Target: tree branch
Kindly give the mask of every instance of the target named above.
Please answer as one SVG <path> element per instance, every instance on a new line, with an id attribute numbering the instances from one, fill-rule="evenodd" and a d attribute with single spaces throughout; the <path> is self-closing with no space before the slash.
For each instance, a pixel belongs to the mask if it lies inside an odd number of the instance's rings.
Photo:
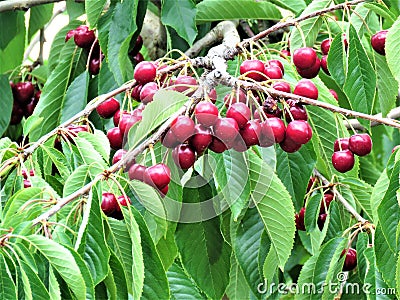
<path id="1" fill-rule="evenodd" d="M 345 123 L 345 125 L 348 129 L 349 128 L 353 127 L 354 129 L 361 130 L 365 130 L 365 128 L 361 125 L 357 119 L 352 119 Z M 386 118 L 391 119 L 396 119 L 400 118 L 400 107 L 397 107 L 393 109 L 388 113 Z M 376 121 L 372 121 L 371 124 L 372 127 L 377 126 L 383 124 L 380 122 Z M 372 116 L 377 120 L 382 118 L 382 114 L 380 113 Z"/>
<path id="2" fill-rule="evenodd" d="M 64 1 L 66 0 L 8 0 L 4 1 L 0 1 L 0 12 L 3 12 L 13 10 L 23 10 L 25 11 L 34 6 L 45 4 L 59 2 Z"/>

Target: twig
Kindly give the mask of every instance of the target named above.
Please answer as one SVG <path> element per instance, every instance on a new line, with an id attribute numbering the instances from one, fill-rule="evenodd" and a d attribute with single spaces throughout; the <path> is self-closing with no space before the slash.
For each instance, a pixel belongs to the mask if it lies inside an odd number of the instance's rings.
<path id="1" fill-rule="evenodd" d="M 337 190 L 335 186 L 334 185 L 331 189 L 335 196 L 339 201 L 346 209 L 347 211 L 353 215 L 356 219 L 356 220 L 362 224 L 364 224 L 368 222 L 368 220 L 364 219 L 347 201 Z M 314 169 L 314 175 L 321 180 L 322 183 L 327 186 L 331 184 L 318 170 Z"/>
<path id="2" fill-rule="evenodd" d="M 25 11 L 34 6 L 45 4 L 59 2 L 64 1 L 66 0 L 8 0 L 4 1 L 0 1 L 0 12 L 8 11 L 13 10 L 23 10 Z"/>
<path id="3" fill-rule="evenodd" d="M 364 130 L 365 128 L 360 124 L 358 120 L 354 119 L 348 120 L 349 121 L 345 123 L 345 125 L 348 128 L 354 127 L 352 128 L 359 130 Z M 391 119 L 396 119 L 400 118 L 400 107 L 397 107 L 393 109 L 388 113 L 386 118 Z M 372 121 L 371 124 L 372 127 L 377 126 L 383 124 L 380 122 L 376 121 Z M 373 117 L 377 119 L 381 119 L 382 118 L 382 114 L 380 113 L 373 116 Z"/>
<path id="4" fill-rule="evenodd" d="M 251 38 L 255 36 L 254 32 L 253 32 L 248 23 L 246 20 L 240 20 L 239 23 L 244 32 L 248 35 L 247 36 Z"/>

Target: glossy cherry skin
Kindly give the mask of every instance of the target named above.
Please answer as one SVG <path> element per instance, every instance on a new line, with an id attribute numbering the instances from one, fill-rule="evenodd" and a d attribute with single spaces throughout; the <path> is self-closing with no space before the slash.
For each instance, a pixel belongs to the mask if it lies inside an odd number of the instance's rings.
<path id="1" fill-rule="evenodd" d="M 119 202 L 121 206 L 128 206 L 128 203 L 131 204 L 131 199 L 127 196 L 125 196 L 121 195 L 117 197 L 117 201 Z"/>
<path id="2" fill-rule="evenodd" d="M 161 141 L 162 145 L 168 148 L 170 148 L 172 149 L 179 145 L 181 142 L 177 140 L 176 136 L 174 135 L 170 129 L 169 129 L 161 139 Z"/>
<path id="3" fill-rule="evenodd" d="M 226 143 L 234 140 L 238 134 L 239 132 L 239 128 L 238 124 L 235 119 L 226 117 L 227 118 L 219 118 L 213 128 L 214 128 L 214 133 L 218 139 L 219 138 L 222 141 Z"/>
<path id="4" fill-rule="evenodd" d="M 114 211 L 118 210 L 118 202 L 114 194 L 110 193 L 106 192 L 108 193 L 103 193 L 102 196 L 101 208 L 105 215 L 110 216 Z"/>
<path id="5" fill-rule="evenodd" d="M 289 108 L 289 113 L 287 110 L 285 113 L 285 117 L 287 122 L 291 122 L 292 120 L 291 118 L 293 118 L 293 120 L 301 120 L 307 121 L 308 120 L 308 116 L 306 111 L 303 105 L 299 104 L 295 104 Z"/>
<path id="6" fill-rule="evenodd" d="M 217 107 L 212 103 L 207 101 L 202 101 L 196 105 L 194 113 L 196 118 L 198 122 L 199 123 L 207 127 L 209 127 L 213 126 L 216 122 L 217 121 L 219 112 Z"/>
<path id="7" fill-rule="evenodd" d="M 347 150 L 349 147 L 349 138 L 339 138 L 335 140 L 334 145 L 334 152 L 336 152 L 342 150 Z"/>
<path id="8" fill-rule="evenodd" d="M 120 106 L 120 104 L 117 99 L 113 98 L 108 99 L 99 105 L 96 109 L 97 113 L 103 118 L 110 118 L 119 110 Z"/>
<path id="9" fill-rule="evenodd" d="M 137 64 L 134 70 L 134 78 L 138 83 L 143 84 L 154 81 L 156 77 L 156 68 L 153 62 L 144 61 Z"/>
<path id="10" fill-rule="evenodd" d="M 131 97 L 137 101 L 140 101 L 140 93 L 143 87 L 142 83 L 137 85 L 131 90 Z"/>
<path id="11" fill-rule="evenodd" d="M 181 144 L 176 147 L 172 152 L 172 156 L 174 161 L 177 166 L 184 170 L 186 170 L 193 166 L 195 162 L 196 158 L 196 156 L 195 152 L 189 145 L 185 144 Z"/>
<path id="12" fill-rule="evenodd" d="M 316 177 L 311 177 L 308 183 L 307 190 L 307 192 L 309 192 L 313 186 L 314 184 L 315 181 L 316 183 L 317 179 Z"/>
<path id="13" fill-rule="evenodd" d="M 146 104 L 153 101 L 154 94 L 159 90 L 158 84 L 154 82 L 150 82 L 148 83 L 147 83 L 141 88 L 140 95 L 139 97 L 141 102 L 144 104 Z"/>
<path id="14" fill-rule="evenodd" d="M 114 128 L 110 128 L 107 132 L 107 137 L 109 140 L 111 148 L 117 150 L 122 148 L 123 140 L 123 135 L 119 127 L 112 127 Z"/>
<path id="15" fill-rule="evenodd" d="M 161 190 L 162 189 L 170 183 L 171 179 L 171 175 L 169 167 L 162 163 L 149 167 L 146 170 L 144 174 L 144 182 L 148 184 Z"/>
<path id="16" fill-rule="evenodd" d="M 37 103 L 34 98 L 32 101 L 25 105 L 27 106 L 23 107 L 23 110 L 25 118 L 27 118 L 32 115 L 37 104 Z"/>
<path id="17" fill-rule="evenodd" d="M 287 125 L 286 132 L 286 137 L 290 139 L 294 142 L 298 144 L 306 144 L 312 137 L 312 130 L 310 126 L 307 121 L 301 120 L 294 120 Z"/>
<path id="18" fill-rule="evenodd" d="M 331 94 L 335 99 L 336 101 L 340 100 L 338 98 L 338 95 L 336 91 L 332 89 L 329 90 L 329 91 Z"/>
<path id="19" fill-rule="evenodd" d="M 219 139 L 217 137 L 213 136 L 212 138 L 212 142 L 210 144 L 208 148 L 212 151 L 216 153 L 221 153 L 227 150 L 227 145 Z"/>
<path id="20" fill-rule="evenodd" d="M 321 231 L 322 231 L 327 217 L 327 214 L 325 213 L 323 213 L 319 215 L 317 220 L 317 224 L 320 230 Z"/>
<path id="21" fill-rule="evenodd" d="M 328 192 L 325 192 L 323 196 L 323 200 L 321 201 L 320 210 L 320 214 L 325 213 L 328 211 L 330 204 L 334 198 L 334 195 L 332 193 Z"/>
<path id="22" fill-rule="evenodd" d="M 305 214 L 305 207 L 302 207 L 298 213 L 296 213 L 295 217 L 295 221 L 297 230 L 304 231 L 306 230 L 304 222 Z"/>
<path id="23" fill-rule="evenodd" d="M 279 67 L 281 70 L 283 75 L 284 73 L 284 67 L 281 61 L 280 61 L 276 59 L 273 59 L 266 62 L 265 67 L 270 66 Z"/>
<path id="24" fill-rule="evenodd" d="M 131 180 L 138 180 L 143 182 L 144 180 L 144 175 L 147 168 L 145 166 L 138 164 L 135 163 L 129 168 L 128 175 Z"/>
<path id="25" fill-rule="evenodd" d="M 95 75 L 99 74 L 100 69 L 101 65 L 101 59 L 99 58 L 92 58 L 89 62 L 89 72 L 91 75 Z"/>
<path id="26" fill-rule="evenodd" d="M 328 55 L 328 51 L 329 52 L 332 41 L 332 39 L 330 38 L 326 38 L 328 39 L 323 40 L 321 44 L 321 51 L 323 55 Z"/>
<path id="27" fill-rule="evenodd" d="M 343 250 L 341 254 L 341 257 L 346 254 L 346 255 L 342 271 L 350 271 L 356 268 L 357 264 L 357 253 L 355 249 L 351 248 L 349 248 L 347 252 L 348 253 L 346 253 L 346 249 Z"/>
<path id="28" fill-rule="evenodd" d="M 118 149 L 120 150 L 117 150 L 113 157 L 112 162 L 113 165 L 120 161 L 124 156 L 127 152 L 127 151 L 123 149 Z"/>
<path id="29" fill-rule="evenodd" d="M 211 90 L 208 94 L 209 98 L 210 98 L 211 102 L 215 104 L 217 99 L 217 93 L 215 88 Z"/>
<path id="30" fill-rule="evenodd" d="M 317 55 L 314 49 L 307 47 L 303 47 L 305 48 L 300 48 L 295 50 L 293 54 L 293 62 L 296 67 L 302 69 L 306 69 L 310 68 L 315 65 L 315 63 L 317 59 Z"/>
<path id="31" fill-rule="evenodd" d="M 262 124 L 262 137 L 263 141 L 266 137 L 268 139 L 266 140 L 271 140 L 271 132 L 273 135 L 275 143 L 279 143 L 283 141 L 285 137 L 286 132 L 286 128 L 284 122 L 279 118 L 273 117 L 265 120 Z"/>
<path id="32" fill-rule="evenodd" d="M 65 41 L 66 42 L 70 39 L 74 37 L 75 31 L 75 29 L 71 29 L 73 30 L 69 30 L 66 34 Z"/>
<path id="33" fill-rule="evenodd" d="M 291 88 L 289 83 L 280 81 L 281 82 L 275 82 L 272 86 L 272 88 L 276 89 L 276 90 L 288 93 L 291 93 Z"/>
<path id="34" fill-rule="evenodd" d="M 226 94 L 223 100 L 226 108 L 229 108 L 233 103 L 240 102 L 246 104 L 247 97 L 244 91 L 240 89 L 239 89 L 238 93 L 237 91 L 235 91 L 232 96 L 232 93 Z"/>
<path id="35" fill-rule="evenodd" d="M 327 57 L 326 55 L 322 57 L 321 60 L 321 67 L 324 72 L 328 75 L 330 75 L 330 74 L 327 64 Z"/>
<path id="36" fill-rule="evenodd" d="M 28 81 L 26 82 L 19 82 L 15 84 L 14 85 L 13 90 L 12 88 L 14 98 L 18 103 L 23 104 L 29 103 L 34 95 L 34 87 L 32 83 L 33 82 Z"/>
<path id="37" fill-rule="evenodd" d="M 74 37 L 74 41 L 77 46 L 83 48 L 90 48 L 96 39 L 94 31 L 89 29 L 86 25 L 81 25 L 75 29 Z"/>
<path id="38" fill-rule="evenodd" d="M 317 57 L 315 61 L 314 65 L 309 68 L 305 69 L 297 68 L 296 69 L 300 76 L 301 76 L 304 78 L 310 79 L 315 77 L 318 75 L 320 68 L 321 63 L 319 58 Z"/>
<path id="39" fill-rule="evenodd" d="M 293 93 L 297 95 L 313 99 L 318 99 L 318 90 L 317 88 L 311 80 L 307 79 L 301 79 L 296 85 L 294 90 Z"/>
<path id="40" fill-rule="evenodd" d="M 119 123 L 118 126 L 120 129 L 122 137 L 123 136 L 128 133 L 131 127 L 135 124 L 141 120 L 141 117 L 136 116 L 129 113 L 123 113 L 120 117 Z"/>
<path id="41" fill-rule="evenodd" d="M 251 112 L 249 108 L 246 104 L 240 102 L 236 102 L 231 105 L 228 109 L 226 113 L 226 117 L 234 119 L 237 123 L 239 127 L 239 128 L 243 128 L 249 120 L 251 116 Z"/>
<path id="42" fill-rule="evenodd" d="M 192 87 L 197 86 L 197 81 L 194 77 L 183 75 L 179 76 L 175 79 L 173 90 L 183 93 L 184 92 Z"/>
<path id="43" fill-rule="evenodd" d="M 281 56 L 284 58 L 291 56 L 291 55 L 290 51 L 289 51 L 285 49 L 284 49 L 282 50 L 281 51 Z"/>
<path id="44" fill-rule="evenodd" d="M 210 129 L 201 125 L 202 124 L 197 124 L 195 127 L 195 131 L 194 133 L 189 140 L 189 143 L 192 147 L 199 155 L 205 151 L 212 141 L 212 134 Z"/>
<path id="45" fill-rule="evenodd" d="M 173 134 L 176 138 L 176 140 L 182 143 L 192 136 L 194 134 L 195 128 L 195 124 L 193 120 L 187 116 L 180 115 L 171 123 L 171 127 L 170 129 Z"/>
<path id="46" fill-rule="evenodd" d="M 279 67 L 275 66 L 269 66 L 264 68 L 264 74 L 268 77 L 266 78 L 273 79 L 281 79 L 283 78 L 283 74 L 281 69 Z"/>
<path id="47" fill-rule="evenodd" d="M 349 150 L 341 150 L 343 151 L 338 151 L 333 153 L 332 158 L 332 163 L 335 169 L 339 172 L 344 173 L 352 169 L 354 165 L 355 161 L 354 158 L 354 154 Z"/>
<path id="48" fill-rule="evenodd" d="M 291 138 L 285 137 L 285 139 L 279 144 L 282 150 L 288 153 L 293 153 L 297 151 L 301 148 L 302 144 L 297 143 L 290 139 Z"/>
<path id="49" fill-rule="evenodd" d="M 266 79 L 264 75 L 263 75 L 265 67 L 263 62 L 259 60 L 256 59 L 252 60 L 244 60 L 240 66 L 240 74 L 244 74 L 247 73 L 246 76 L 256 81 L 262 81 Z"/>
<path id="50" fill-rule="evenodd" d="M 247 147 L 257 145 L 261 142 L 259 142 L 261 135 L 262 128 L 261 124 L 257 121 L 253 120 L 250 120 L 240 131 L 240 135 L 244 142 Z"/>
<path id="51" fill-rule="evenodd" d="M 134 56 L 135 55 L 140 51 L 143 45 L 143 39 L 140 34 L 139 36 L 138 34 L 137 40 L 136 38 L 135 44 L 133 48 L 129 53 L 129 54 Z"/>
<path id="52" fill-rule="evenodd" d="M 371 44 L 374 50 L 378 53 L 382 55 L 385 55 L 385 47 L 386 37 L 388 32 L 387 30 L 383 30 L 378 32 L 371 37 Z"/>
<path id="53" fill-rule="evenodd" d="M 365 134 L 356 134 L 350 137 L 349 142 L 349 150 L 353 152 L 355 154 L 359 156 L 364 156 L 370 153 L 372 149 L 372 142 L 371 138 L 369 134 L 363 133 Z"/>

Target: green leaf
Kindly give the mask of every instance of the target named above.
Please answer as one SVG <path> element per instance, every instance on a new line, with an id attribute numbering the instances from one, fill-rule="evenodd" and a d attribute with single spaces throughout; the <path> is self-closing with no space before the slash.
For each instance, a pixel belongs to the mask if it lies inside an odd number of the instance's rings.
<path id="1" fill-rule="evenodd" d="M 157 250 L 164 266 L 164 270 L 168 270 L 169 268 L 173 263 L 178 254 L 178 250 L 175 241 L 174 235 L 176 228 L 176 223 L 173 224 L 169 223 L 168 226 L 166 235 L 159 240 L 156 246 L 157 246 Z"/>
<path id="2" fill-rule="evenodd" d="M 396 283 L 395 284 L 396 278 L 396 262 L 397 264 L 396 258 L 398 255 L 398 253 L 391 250 L 390 246 L 382 231 L 381 225 L 379 223 L 375 230 L 374 241 L 374 247 L 376 260 L 376 264 L 384 280 L 389 287 L 395 287 Z"/>
<path id="3" fill-rule="evenodd" d="M 55 242 L 42 236 L 35 235 L 31 235 L 24 238 L 35 248 L 43 255 L 44 255 L 49 262 L 61 276 L 67 284 L 77 298 L 86 298 L 86 288 L 85 281 L 83 277 L 80 269 L 72 254 L 66 248 Z"/>
<path id="4" fill-rule="evenodd" d="M 168 269 L 167 275 L 171 293 L 171 296 L 175 299 L 183 299 L 192 300 L 205 299 L 205 297 L 201 295 L 197 287 L 193 281 L 176 262 Z"/>
<path id="5" fill-rule="evenodd" d="M 12 278 L 11 274 L 4 257 L 2 253 L 0 253 L 0 282 L 3 284 L 0 284 L 0 298 L 3 299 L 11 299 L 9 300 L 17 299 L 17 290 L 14 282 Z"/>
<path id="6" fill-rule="evenodd" d="M 24 261 L 20 261 L 20 270 L 24 284 L 25 299 L 50 299 L 50 296 L 44 284 L 38 276 L 36 272 L 26 263 Z"/>
<path id="7" fill-rule="evenodd" d="M 38 127 L 41 123 L 43 119 L 39 117 L 32 115 L 24 122 L 23 127 L 23 134 L 24 136 L 28 136 L 31 131 Z"/>
<path id="8" fill-rule="evenodd" d="M 380 110 L 384 118 L 390 110 L 395 107 L 399 88 L 399 84 L 393 76 L 386 61 L 384 56 L 379 55 L 375 55 L 376 64 L 377 68 L 377 92 Z"/>
<path id="9" fill-rule="evenodd" d="M 313 148 L 312 143 L 307 143 L 306 145 L 302 146 L 300 150 L 292 154 L 289 154 L 277 147 L 277 160 L 276 173 L 291 195 L 296 211 L 300 210 L 304 203 L 304 198 L 308 182 L 312 174 L 313 169 L 316 163 L 316 155 Z"/>
<path id="10" fill-rule="evenodd" d="M 192 0 L 183 0 L 179 1 L 171 0 L 164 0 L 161 10 L 161 21 L 164 26 L 170 26 L 175 29 L 179 36 L 186 40 L 191 47 L 197 35 L 196 20 L 196 7 Z"/>
<path id="11" fill-rule="evenodd" d="M 349 33 L 348 64 L 348 71 L 343 89 L 348 98 L 353 109 L 356 111 L 368 114 L 372 114 L 372 111 L 374 104 L 376 81 L 376 74 L 374 69 L 363 46 L 360 41 L 356 31 L 353 26 L 350 26 Z M 360 119 L 360 123 L 368 127 L 369 127 L 369 121 Z"/>
<path id="12" fill-rule="evenodd" d="M 112 73 L 109 68 L 109 66 L 106 60 L 104 60 L 103 59 L 101 68 L 98 77 L 98 93 L 100 94 L 104 94 L 109 92 L 117 88 L 119 86 L 118 85 Z"/>
<path id="13" fill-rule="evenodd" d="M 340 181 L 343 185 L 348 186 L 354 196 L 356 202 L 367 215 L 367 216 L 371 221 L 373 217 L 373 215 L 372 209 L 370 201 L 372 192 L 372 187 L 368 184 L 356 178 L 349 178 L 349 177 Z"/>
<path id="14" fill-rule="evenodd" d="M 0 91 L 1 95 L 0 100 L 1 98 L 0 105 L 0 109 L 2 113 L 0 115 L 0 135 L 1 137 L 6 130 L 7 129 L 10 122 L 12 109 L 13 105 L 13 97 L 11 89 L 8 78 L 6 75 L 1 75 L 0 78 Z"/>
<path id="15" fill-rule="evenodd" d="M 231 260 L 230 280 L 226 291 L 226 295 L 227 295 L 229 299 L 248 299 L 249 297 L 249 287 L 246 282 L 245 278 L 241 269 L 236 259 L 232 253 Z"/>
<path id="16" fill-rule="evenodd" d="M 85 0 L 85 9 L 87 17 L 87 19 L 91 29 L 95 28 L 97 24 L 99 18 L 107 1 L 105 0 Z"/>
<path id="17" fill-rule="evenodd" d="M 49 291 L 51 298 L 52 299 L 57 300 L 61 300 L 61 293 L 59 285 L 56 278 L 52 267 L 50 265 L 49 270 Z"/>
<path id="18" fill-rule="evenodd" d="M 304 0 L 271 0 L 272 3 L 283 8 L 291 11 L 297 14 L 304 10 L 306 8 L 306 4 Z"/>
<path id="19" fill-rule="evenodd" d="M 180 223 L 178 224 L 175 236 L 181 259 L 184 268 L 194 280 L 201 290 L 205 292 L 209 298 L 218 299 L 222 297 L 228 284 L 229 278 L 230 248 L 224 239 L 219 229 L 219 218 L 213 218 L 206 221 L 201 221 L 194 223 Z M 195 204 L 207 199 L 211 194 L 210 188 L 206 185 L 199 188 L 184 188 L 184 199 L 188 199 Z M 206 218 L 210 212 L 203 206 L 199 206 L 197 214 L 202 217 Z M 192 178 L 191 182 L 195 183 L 196 178 Z M 198 259 L 192 259 L 195 255 Z"/>
<path id="20" fill-rule="evenodd" d="M 285 187 L 277 176 L 269 166 L 260 158 L 252 152 L 249 152 L 250 183 L 252 192 L 252 197 L 255 205 L 260 215 L 267 233 L 271 241 L 271 247 L 270 252 L 276 255 L 277 265 L 283 270 L 284 266 L 290 255 L 293 246 L 295 231 L 294 214 L 294 207 L 290 196 Z"/>
<path id="21" fill-rule="evenodd" d="M 78 132 L 78 136 L 74 138 L 74 141 L 83 161 L 86 165 L 96 164 L 105 168 L 106 164 L 106 162 L 101 155 L 97 150 L 96 146 L 98 145 L 100 141 L 96 141 L 96 138 L 94 137 L 90 140 L 86 139 L 84 134 Z M 94 141 L 94 143 L 91 142 Z"/>
<path id="22" fill-rule="evenodd" d="M 19 69 L 23 61 L 25 46 L 25 39 L 26 35 L 25 31 L 25 27 L 24 12 L 2 12 L 0 15 L 0 28 L 6 28 L 11 30 L 2 30 L 5 34 L 1 34 L 0 37 L 0 46 L 0 73 L 12 73 L 15 69 Z M 8 14 L 15 14 L 17 23 L 12 22 L 15 20 L 13 20 L 8 24 L 8 18 L 2 18 Z M 16 31 L 12 30 L 15 25 Z M 15 33 L 11 35 L 10 31 Z M 7 40 L 3 40 L 5 36 Z M 9 36 L 10 42 L 7 38 Z"/>
<path id="23" fill-rule="evenodd" d="M 110 299 L 116 300 L 117 299 L 128 299 L 128 292 L 127 288 L 126 283 L 125 273 L 120 271 L 124 269 L 120 261 L 115 254 L 111 252 L 109 263 L 110 268 L 108 277 L 106 278 L 104 282 L 107 288 L 110 293 Z"/>
<path id="24" fill-rule="evenodd" d="M 7 30 L 2 30 L 0 34 L 0 51 L 6 48 L 14 37 L 25 31 L 25 28 L 23 20 L 24 13 L 20 11 L 5 11 L 0 14 L 0 28 L 7 28 Z"/>
<path id="25" fill-rule="evenodd" d="M 385 4 L 381 3 L 369 2 L 371 3 L 365 3 L 364 6 L 368 9 L 374 12 L 378 15 L 382 16 L 384 18 L 387 25 L 390 26 L 395 22 L 396 16 L 393 12 L 391 12 Z"/>
<path id="26" fill-rule="evenodd" d="M 47 22 L 49 22 L 51 18 L 52 17 L 54 4 L 50 3 L 51 4 L 46 4 L 38 6 L 31 7 L 29 11 L 30 11 L 29 23 L 28 32 L 28 42 L 30 41 L 33 36 L 37 31 L 45 26 Z"/>
<path id="27" fill-rule="evenodd" d="M 181 108 L 183 104 L 187 102 L 188 97 L 179 92 L 163 90 L 159 90 L 154 96 L 154 100 L 147 105 L 143 111 L 142 120 L 136 130 L 135 132 L 131 130 L 128 137 L 129 147 L 130 148 L 137 146 L 137 144 L 156 128 L 165 122 L 175 113 Z"/>
<path id="28" fill-rule="evenodd" d="M 378 212 L 377 210 L 388 188 L 389 184 L 389 179 L 387 174 L 384 170 L 381 174 L 372 191 L 371 198 L 370 202 L 372 207 L 373 217 L 374 223 L 377 223 L 379 219 L 378 216 Z"/>
<path id="29" fill-rule="evenodd" d="M 338 34 L 333 40 L 328 54 L 327 61 L 327 65 L 332 78 L 334 79 L 338 86 L 343 86 L 346 79 L 347 69 L 347 59 L 344 45 L 343 41 L 342 34 Z"/>
<path id="30" fill-rule="evenodd" d="M 196 22 L 198 23 L 223 20 L 244 19 L 255 19 L 274 20 L 281 19 L 282 16 L 279 10 L 274 4 L 264 1 L 259 2 L 250 0 L 232 0 L 228 1 L 212 0 L 206 0 L 197 4 L 197 9 Z"/>
<path id="31" fill-rule="evenodd" d="M 306 46 L 311 47 L 314 45 L 321 27 L 323 23 L 323 16 L 318 16 L 316 17 L 307 19 L 299 23 L 302 32 L 305 38 Z M 317 1 L 312 1 L 302 13 L 300 16 L 304 16 L 316 11 L 329 7 L 332 1 L 330 0 L 315 0 Z M 294 27 L 292 33 L 290 40 L 290 46 L 292 54 L 294 50 L 299 48 L 304 47 L 302 37 L 300 32 L 298 28 Z"/>
<path id="32" fill-rule="evenodd" d="M 65 197 L 69 195 L 78 190 L 85 185 L 97 175 L 104 171 L 104 168 L 102 168 L 96 164 L 94 164 L 90 166 L 86 165 L 83 165 L 74 170 L 74 171 L 68 178 L 65 184 L 63 192 L 63 197 Z"/>
<path id="33" fill-rule="evenodd" d="M 52 147 L 49 147 L 45 145 L 42 145 L 41 148 L 48 156 L 54 164 L 61 176 L 64 180 L 68 180 L 67 179 L 71 173 L 71 171 L 69 170 L 67 161 L 63 153 Z"/>
<path id="34" fill-rule="evenodd" d="M 355 29 L 359 36 L 360 37 L 362 37 L 367 29 L 367 28 L 371 23 L 373 20 L 376 24 L 378 21 L 378 19 L 376 15 L 371 10 L 366 7 L 364 3 L 361 3 L 356 6 L 351 15 L 350 22 Z"/>

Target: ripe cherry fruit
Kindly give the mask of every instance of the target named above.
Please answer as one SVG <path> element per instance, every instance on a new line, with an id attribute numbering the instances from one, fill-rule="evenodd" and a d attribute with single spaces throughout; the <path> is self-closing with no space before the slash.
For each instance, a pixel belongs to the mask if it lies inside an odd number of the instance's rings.
<path id="1" fill-rule="evenodd" d="M 108 193 L 103 193 L 102 196 L 101 208 L 104 213 L 108 216 L 109 216 L 115 211 L 118 209 L 118 203 L 116 198 L 114 194 L 110 193 L 106 192 Z"/>
<path id="2" fill-rule="evenodd" d="M 296 67 L 302 69 L 306 69 L 310 68 L 314 66 L 318 57 L 314 49 L 307 47 L 303 47 L 305 48 L 300 48 L 295 50 L 293 54 L 293 62 Z"/>
<path id="3" fill-rule="evenodd" d="M 195 150 L 199 155 L 205 151 L 212 141 L 212 134 L 210 129 L 201 125 L 202 124 L 197 124 L 195 127 L 195 131 L 192 137 L 190 138 L 189 143 Z"/>
<path id="4" fill-rule="evenodd" d="M 113 157 L 112 162 L 113 165 L 119 162 L 124 156 L 127 152 L 127 151 L 123 149 L 118 149 L 120 150 L 117 150 Z"/>
<path id="5" fill-rule="evenodd" d="M 15 84 L 14 85 L 12 89 L 14 98 L 18 103 L 23 104 L 29 103 L 34 94 L 34 87 L 32 83 L 33 82 L 28 81 L 26 82 L 19 82 Z"/>
<path id="6" fill-rule="evenodd" d="M 295 217 L 295 221 L 297 230 L 305 231 L 306 230 L 304 221 L 305 215 L 305 207 L 302 207 L 298 213 L 296 213 Z"/>
<path id="7" fill-rule="evenodd" d="M 139 99 L 144 104 L 146 104 L 153 101 L 154 94 L 159 90 L 157 83 L 153 82 L 147 82 L 141 89 Z"/>
<path id="8" fill-rule="evenodd" d="M 291 88 L 289 83 L 281 81 L 277 82 L 276 82 L 272 85 L 272 89 L 273 88 L 277 90 L 282 92 L 291 93 Z"/>
<path id="9" fill-rule="evenodd" d="M 149 167 L 144 173 L 144 182 L 148 184 L 161 190 L 167 186 L 170 183 L 171 179 L 171 173 L 169 167 L 162 163 Z"/>
<path id="10" fill-rule="evenodd" d="M 173 134 L 176 138 L 176 140 L 182 143 L 192 136 L 194 134 L 195 128 L 195 124 L 193 120 L 187 116 L 180 115 L 171 123 L 171 127 L 170 129 Z"/>
<path id="11" fill-rule="evenodd" d="M 382 55 L 385 55 L 385 47 L 386 37 L 388 32 L 387 30 L 383 30 L 378 32 L 371 37 L 371 44 L 374 50 L 378 53 Z"/>
<path id="12" fill-rule="evenodd" d="M 335 140 L 334 145 L 334 152 L 336 152 L 342 150 L 347 150 L 349 147 L 349 138 L 339 138 Z"/>
<path id="13" fill-rule="evenodd" d="M 77 46 L 81 48 L 90 48 L 95 40 L 97 38 L 96 37 L 93 30 L 89 30 L 88 26 L 83 25 L 76 27 L 74 34 L 73 33 L 74 39 L 74 41 Z"/>
<path id="14" fill-rule="evenodd" d="M 321 44 L 321 51 L 323 55 L 328 55 L 328 51 L 329 52 L 332 41 L 332 39 L 330 38 L 326 38 L 328 39 L 323 40 Z"/>
<path id="15" fill-rule="evenodd" d="M 265 67 L 263 62 L 259 60 L 256 59 L 252 60 L 244 60 L 240 66 L 240 74 L 244 74 L 247 73 L 246 76 L 256 81 L 262 81 L 266 79 L 264 75 L 263 75 Z"/>
<path id="16" fill-rule="evenodd" d="M 226 113 L 226 117 L 234 119 L 237 123 L 239 127 L 239 128 L 243 128 L 249 120 L 251 116 L 251 112 L 249 108 L 246 104 L 240 102 L 236 102 L 231 105 L 228 109 Z"/>
<path id="17" fill-rule="evenodd" d="M 260 143 L 267 141 L 274 141 L 275 143 L 279 143 L 283 141 L 285 137 L 286 128 L 284 123 L 281 119 L 276 117 L 272 117 L 265 120 L 262 124 L 262 137 Z M 271 132 L 273 136 L 271 140 Z"/>
<path id="18" fill-rule="evenodd" d="M 156 68 L 153 62 L 144 61 L 137 64 L 134 70 L 134 78 L 138 83 L 143 84 L 154 81 L 156 77 Z"/>
<path id="19" fill-rule="evenodd" d="M 333 153 L 332 158 L 332 163 L 335 169 L 340 172 L 344 173 L 352 169 L 354 165 L 355 161 L 354 158 L 354 154 L 349 150 L 344 150 L 340 151 L 337 151 Z"/>
<path id="20" fill-rule="evenodd" d="M 214 133 L 218 139 L 219 138 L 222 141 L 226 143 L 234 140 L 238 134 L 239 132 L 239 128 L 238 124 L 235 119 L 226 117 L 227 118 L 219 118 L 213 128 L 214 128 Z"/>
<path id="21" fill-rule="evenodd" d="M 368 134 L 364 133 L 366 134 L 356 134 L 350 137 L 348 147 L 350 151 L 359 156 L 364 156 L 370 153 L 372 149 L 372 142 L 371 138 Z"/>
<path id="22" fill-rule="evenodd" d="M 269 66 L 264 68 L 264 74 L 268 77 L 266 78 L 273 79 L 281 79 L 283 78 L 283 74 L 281 69 L 279 67 L 275 66 Z"/>
<path id="23" fill-rule="evenodd" d="M 110 118 L 119 110 L 120 106 L 120 104 L 117 99 L 116 99 L 112 97 L 112 98 L 109 99 L 100 104 L 96 109 L 97 113 L 103 118 Z"/>
<path id="24" fill-rule="evenodd" d="M 194 113 L 196 118 L 199 123 L 207 127 L 213 126 L 216 122 L 218 118 L 218 113 L 219 115 L 218 109 L 213 103 L 206 101 L 202 101 L 196 105 Z"/>
<path id="25" fill-rule="evenodd" d="M 143 165 L 137 164 L 135 163 L 129 168 L 128 175 L 131 180 L 138 180 L 143 182 L 144 180 L 144 175 L 147 168 Z"/>
<path id="26" fill-rule="evenodd" d="M 343 250 L 341 254 L 341 257 L 346 254 L 342 271 L 350 271 L 354 269 L 357 265 L 357 253 L 355 249 L 351 248 L 349 248 L 347 252 L 348 253 L 346 253 L 346 249 Z"/>
<path id="27" fill-rule="evenodd" d="M 240 131 L 240 135 L 244 142 L 247 147 L 258 145 L 261 135 L 262 127 L 260 123 L 258 121 L 254 120 L 250 120 Z"/>
<path id="28" fill-rule="evenodd" d="M 310 125 L 306 121 L 302 120 L 294 120 L 287 125 L 286 132 L 286 138 L 288 138 L 294 142 L 301 145 L 307 143 L 312 137 L 312 130 Z"/>
<path id="29" fill-rule="evenodd" d="M 296 85 L 293 93 L 297 95 L 313 99 L 318 99 L 318 90 L 317 88 L 311 80 L 307 79 L 301 79 Z"/>
<path id="30" fill-rule="evenodd" d="M 172 156 L 174 161 L 177 166 L 184 170 L 188 169 L 194 165 L 196 158 L 195 152 L 190 146 L 185 144 L 181 144 L 176 147 L 172 152 Z"/>
<path id="31" fill-rule="evenodd" d="M 110 143 L 111 148 L 117 150 L 122 148 L 123 140 L 123 135 L 119 127 L 112 127 L 114 128 L 110 128 L 107 132 L 107 137 Z"/>

